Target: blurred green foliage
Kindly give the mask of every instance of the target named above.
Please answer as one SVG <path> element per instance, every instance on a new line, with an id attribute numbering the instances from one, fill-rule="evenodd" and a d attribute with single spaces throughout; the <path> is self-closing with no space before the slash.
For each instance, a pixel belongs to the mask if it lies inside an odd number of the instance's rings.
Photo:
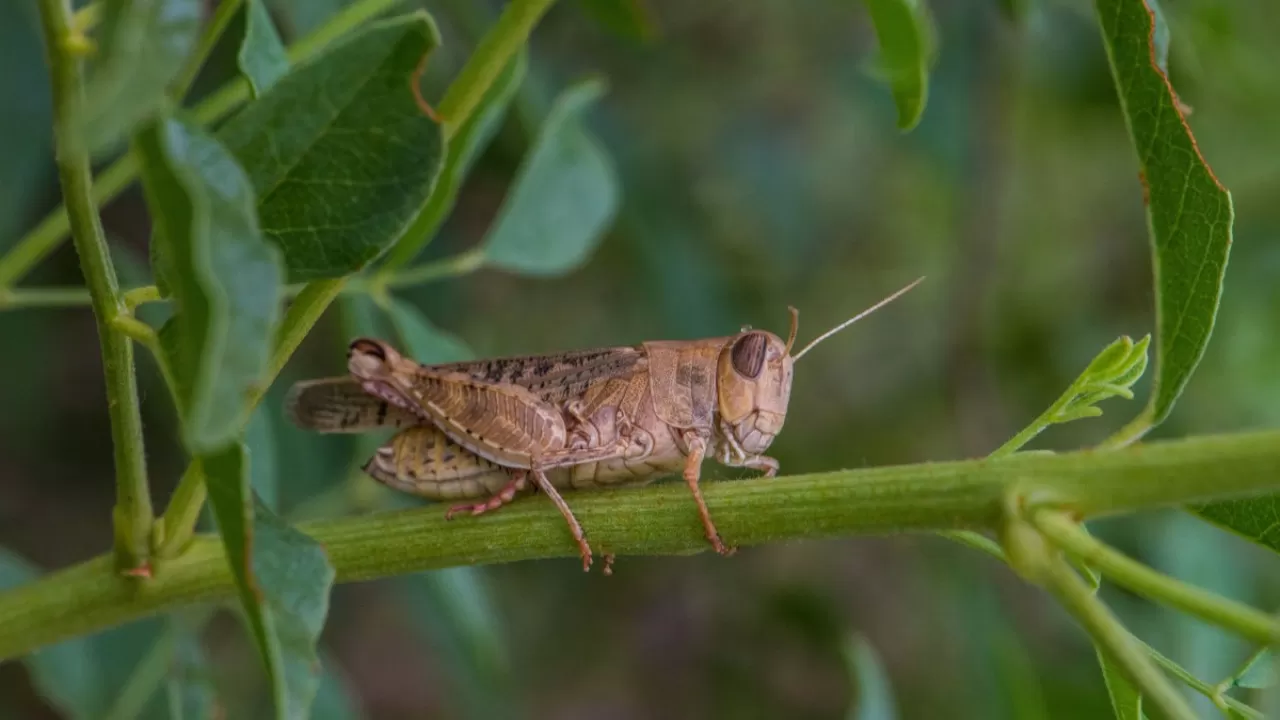
<path id="1" fill-rule="evenodd" d="M 802 338 L 812 336 L 919 274 L 931 279 L 888 311 L 831 340 L 798 369 L 787 429 L 773 446 L 785 473 L 985 455 L 1037 415 L 1106 342 L 1154 328 L 1143 189 L 1090 6 L 1078 1 L 931 3 L 938 53 L 919 126 L 903 136 L 892 96 L 870 69 L 877 45 L 869 15 L 856 3 L 646 1 L 636 6 L 655 30 L 621 41 L 594 13 L 564 2 L 539 26 L 509 115 L 476 163 L 427 259 L 465 253 L 484 239 L 560 90 L 591 71 L 608 77 L 610 90 L 589 113 L 588 125 L 608 153 L 622 191 L 613 230 L 581 269 L 551 281 L 489 270 L 404 291 L 390 320 L 363 298 L 338 303 L 267 395 L 249 444 L 273 437 L 277 511 L 337 514 L 390 506 L 391 495 L 354 471 L 368 454 L 367 442 L 301 434 L 277 412 L 291 380 L 339 372 L 352 328 L 451 333 L 481 356 L 724 334 L 746 324 L 779 329 L 789 303 L 802 309 Z M 931 538 L 897 538 L 765 547 L 732 558 L 622 559 L 613 578 L 583 577 L 574 562 L 523 564 L 336 587 L 322 642 L 325 667 L 315 717 L 509 717 L 518 707 L 529 717 L 844 717 L 858 696 L 843 654 L 845 639 L 858 635 L 876 649 L 902 718 L 1094 718 L 1110 712 L 1107 691 L 1090 645 L 1065 615 L 988 558 Z M 1210 350 L 1160 436 L 1274 426 L 1280 419 L 1280 309 L 1273 280 L 1280 271 L 1280 172 L 1274 162 L 1280 95 L 1273 78 L 1280 5 L 1245 1 L 1163 0 L 1170 31 L 1168 67 L 1200 146 L 1234 197 L 1237 220 L 1229 281 Z M 99 552 L 110 543 L 111 450 L 92 323 L 86 309 L 0 312 L 4 352 L 0 422 L 0 542 L 44 568 L 61 567 Z M 0 252 L 58 202 L 48 143 L 48 91 L 31 2 L 0 5 L 0 88 Z M 1280 580 L 1264 551 L 1183 515 L 1162 513 L 1101 525 L 1097 533 L 1162 570 L 1264 608 L 1277 605 Z M 163 629 L 150 620 L 92 638 L 112 678 L 90 678 L 92 698 L 48 704 L 35 694 L 45 680 L 14 663 L 0 666 L 0 717 L 51 717 L 81 701 L 107 708 Z M 1248 649 L 1225 635 L 1104 586 L 1128 626 L 1204 678 L 1227 677 L 1247 659 Z M 263 709 L 268 698 L 252 643 L 227 616 L 207 628 L 196 671 L 246 713 Z M 437 99 L 501 3 L 426 1 L 445 41 L 427 69 L 426 97 Z M 183 468 L 176 419 L 153 363 L 140 362 L 153 491 L 162 499 Z M 149 228 L 137 188 L 107 207 L 104 221 L 118 252 L 146 263 Z M 269 2 L 287 42 L 311 30 L 343 2 Z M 1040 447 L 1073 447 L 1103 439 L 1125 416 L 1049 429 Z M 227 34 L 195 88 L 205 92 L 237 72 L 234 33 Z M 34 274 L 41 284 L 78 284 L 76 257 L 68 244 Z M 148 708 L 190 692 L 157 686 Z"/>

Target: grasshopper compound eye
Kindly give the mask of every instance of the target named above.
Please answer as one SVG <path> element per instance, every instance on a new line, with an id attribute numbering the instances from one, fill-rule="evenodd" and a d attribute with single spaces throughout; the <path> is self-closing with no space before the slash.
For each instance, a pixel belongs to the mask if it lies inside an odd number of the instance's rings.
<path id="1" fill-rule="evenodd" d="M 744 377 L 752 379 L 758 378 L 763 368 L 768 344 L 768 336 L 761 332 L 750 332 L 735 341 L 732 351 L 732 362 L 735 370 Z"/>

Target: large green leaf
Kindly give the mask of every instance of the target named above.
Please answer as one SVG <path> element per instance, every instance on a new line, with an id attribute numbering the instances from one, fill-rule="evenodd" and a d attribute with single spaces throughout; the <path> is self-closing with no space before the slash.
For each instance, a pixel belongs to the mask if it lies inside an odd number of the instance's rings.
<path id="1" fill-rule="evenodd" d="M 412 260 L 425 245 L 430 242 L 454 206 L 458 192 L 474 162 L 488 145 L 506 116 L 509 105 L 525 76 L 527 63 L 527 53 L 523 48 L 514 55 L 486 92 L 469 118 L 449 141 L 446 159 L 439 179 L 429 199 L 386 258 L 385 267 L 392 270 Z"/>
<path id="2" fill-rule="evenodd" d="M 1215 323 L 1232 236 L 1233 210 L 1230 194 L 1218 181 L 1200 153 L 1169 80 L 1158 60 L 1161 49 L 1153 46 L 1153 38 L 1162 37 L 1157 17 L 1143 0 L 1097 0 L 1096 9 L 1121 106 L 1137 152 L 1149 220 L 1157 301 L 1156 371 L 1149 403 L 1139 416 L 1117 436 L 1117 443 L 1134 441 L 1167 417 L 1205 351 Z"/>
<path id="3" fill-rule="evenodd" d="M 285 524 L 253 499 L 248 472 L 250 461 L 244 448 L 239 443 L 219 453 L 202 458 L 209 495 L 248 626 L 267 668 L 277 718 L 306 718 L 319 681 L 316 643 L 325 619 L 334 573 L 322 548 L 309 537 Z"/>
<path id="4" fill-rule="evenodd" d="M 904 131 L 912 129 L 918 124 L 925 108 L 928 91 L 928 75 L 934 49 L 934 36 L 931 16 L 924 0 L 865 0 L 874 25 L 880 48 L 877 71 L 889 85 L 898 111 L 898 127 Z"/>
<path id="5" fill-rule="evenodd" d="M 558 98 L 547 116 L 532 150 L 523 163 L 494 224 L 483 243 L 487 265 L 529 275 L 552 276 L 569 272 L 583 263 L 611 223 L 618 207 L 619 193 L 613 164 L 596 139 L 582 126 L 582 114 L 605 92 L 603 83 L 591 79 L 568 89 Z"/>
<path id="6" fill-rule="evenodd" d="M 243 39 L 237 54 L 238 67 L 249 82 L 254 95 L 258 97 L 289 72 L 289 62 L 285 48 L 276 30 L 268 10 L 263 0 L 248 0 L 245 9 L 245 26 Z"/>
<path id="7" fill-rule="evenodd" d="M 220 130 L 219 136 L 244 165 L 257 192 L 259 217 L 264 234 L 281 247 L 292 282 L 341 276 L 359 270 L 381 254 L 400 235 L 428 197 L 443 161 L 444 143 L 440 125 L 423 114 L 413 98 L 409 81 L 421 58 L 438 44 L 437 30 L 428 15 L 419 12 L 372 25 L 285 76 Z"/>
<path id="8" fill-rule="evenodd" d="M 197 41 L 201 20 L 201 0 L 104 0 L 102 27 L 97 35 L 99 46 L 96 62 L 86 87 L 84 110 L 76 126 L 82 141 L 95 150 L 104 150 L 130 132 L 134 126 L 148 119 L 164 103 L 167 87 L 183 68 Z"/>
<path id="9" fill-rule="evenodd" d="M 425 364 L 438 364 L 470 360 L 475 356 L 470 349 L 460 338 L 436 327 L 415 307 L 401 300 L 392 299 L 387 308 L 388 315 L 402 343 L 404 352 L 418 362 Z"/>
<path id="10" fill-rule="evenodd" d="M 192 124 L 173 118 L 163 118 L 139 133 L 135 143 L 144 189 L 154 222 L 153 255 L 157 262 L 156 273 L 173 296 L 177 311 L 164 330 L 166 361 L 176 381 L 185 443 L 194 454 L 224 447 L 236 437 L 247 420 L 249 393 L 263 381 L 278 315 L 281 278 L 278 250 L 263 241 L 258 228 L 251 185 L 233 157 L 211 136 Z"/>

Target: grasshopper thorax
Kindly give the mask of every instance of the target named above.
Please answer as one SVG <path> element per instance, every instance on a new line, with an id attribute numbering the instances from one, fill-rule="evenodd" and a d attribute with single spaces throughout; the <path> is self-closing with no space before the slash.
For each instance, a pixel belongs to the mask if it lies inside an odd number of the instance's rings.
<path id="1" fill-rule="evenodd" d="M 723 428 L 748 455 L 757 455 L 764 452 L 782 427 L 787 411 L 792 381 L 793 360 L 789 353 L 790 345 L 773 333 L 750 329 L 735 336 L 722 349 L 718 362 L 717 375 L 718 404 Z"/>

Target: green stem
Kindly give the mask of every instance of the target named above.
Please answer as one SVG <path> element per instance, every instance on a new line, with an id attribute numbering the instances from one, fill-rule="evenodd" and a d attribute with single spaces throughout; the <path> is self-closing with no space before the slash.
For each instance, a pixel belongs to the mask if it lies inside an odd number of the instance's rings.
<path id="1" fill-rule="evenodd" d="M 9 287 L 19 280 L 45 257 L 55 250 L 70 231 L 70 219 L 64 204 L 43 220 L 0 259 L 0 288 Z M 96 205 L 104 205 L 129 186 L 136 177 L 138 166 L 131 155 L 125 155 L 113 163 L 97 177 L 92 187 L 93 198 Z"/>
<path id="2" fill-rule="evenodd" d="M 422 264 L 376 281 L 348 278 L 340 289 L 340 293 L 376 293 L 380 288 L 413 286 L 464 275 L 483 267 L 486 257 L 481 247 L 442 260 Z M 0 310 L 42 307 L 81 307 L 91 305 L 91 298 L 86 288 L 44 287 L 7 289 L 0 285 Z M 126 310 L 131 313 L 138 305 L 166 301 L 155 285 L 149 285 L 126 290 L 123 295 Z M 301 297 L 311 284 L 303 283 L 286 286 L 284 293 L 285 298 Z"/>
<path id="3" fill-rule="evenodd" d="M 95 28 L 101 20 L 102 12 L 102 6 L 101 2 L 95 1 L 87 4 L 74 12 L 71 23 L 71 32 L 74 34 L 81 34 L 89 32 Z"/>
<path id="4" fill-rule="evenodd" d="M 439 261 L 423 264 L 416 267 L 394 273 L 381 282 L 387 287 L 400 287 L 417 285 L 438 280 L 461 276 L 482 268 L 486 260 L 486 254 L 483 247 L 478 247 Z"/>
<path id="5" fill-rule="evenodd" d="M 1003 562 L 1007 561 L 1005 552 L 997 542 L 979 533 L 971 531 L 944 531 L 937 533 L 942 537 L 985 553 L 998 560 Z"/>
<path id="6" fill-rule="evenodd" d="M 79 61 L 68 56 L 63 43 L 70 33 L 71 8 L 67 0 L 41 0 L 40 9 L 51 80 L 55 134 L 57 140 L 56 161 L 75 246 L 94 309 L 102 353 L 114 452 L 117 498 L 113 513 L 117 567 L 122 571 L 143 571 L 148 561 L 152 518 L 132 345 L 126 337 L 113 328 L 112 321 L 125 310 L 95 202 L 91 194 L 91 168 L 89 154 L 82 148 L 73 148 L 64 143 L 79 107 L 83 90 Z"/>
<path id="7" fill-rule="evenodd" d="M 1052 455 L 1027 454 L 1000 461 L 976 460 L 851 470 L 811 475 L 704 483 L 705 499 L 726 542 L 744 547 L 781 541 L 867 534 L 994 528 L 1003 520 L 1002 499 L 1015 487 L 1066 499 L 1079 512 L 1092 516 L 1254 495 L 1280 489 L 1280 431 L 1148 443 L 1109 453 L 1085 451 Z M 324 546 L 341 582 L 351 582 L 451 566 L 502 563 L 538 558 L 577 557 L 558 510 L 537 495 L 489 514 L 446 522 L 439 506 L 304 523 L 300 528 Z M 191 603 L 229 598 L 234 588 L 218 537 L 197 535 L 185 552 L 168 561 L 142 594 L 112 575 L 108 558 L 95 559 L 0 594 L 0 661 L 43 645 Z M 680 483 L 662 483 L 650 487 L 574 493 L 567 498 L 597 554 L 638 555 L 681 555 L 706 551 L 708 547 L 687 491 Z"/>
<path id="8" fill-rule="evenodd" d="M 1263 715 L 1256 709 L 1234 698 L 1225 695 L 1222 688 L 1213 686 L 1199 678 L 1174 661 L 1140 640 L 1136 640 L 1155 662 L 1190 688 L 1214 702 L 1216 706 L 1230 708 L 1249 720 L 1263 720 Z"/>
<path id="9" fill-rule="evenodd" d="M 464 124 L 510 59 L 520 47 L 526 44 L 534 26 L 555 0 L 512 0 L 503 11 L 494 26 L 483 38 L 440 102 L 437 111 L 444 121 L 444 135 L 449 139 Z"/>
<path id="10" fill-rule="evenodd" d="M 79 307 L 90 306 L 92 301 L 86 288 L 64 287 L 52 287 L 21 289 L 6 289 L 0 285 L 0 310 L 9 309 Z"/>
<path id="11" fill-rule="evenodd" d="M 1124 555 L 1093 537 L 1061 512 L 1042 509 L 1032 512 L 1029 520 L 1052 544 L 1093 567 L 1114 582 L 1140 595 L 1203 619 L 1207 622 L 1230 630 L 1252 641 L 1265 645 L 1280 642 L 1280 622 L 1269 615 L 1248 606 L 1174 579 Z"/>
<path id="12" fill-rule="evenodd" d="M 66 207 L 60 206 L 24 237 L 0 260 L 0 288 L 10 287 L 59 246 L 71 229 Z M 337 39 L 399 4 L 403 0 L 362 0 L 346 7 L 318 29 L 289 48 L 288 53 L 291 62 L 297 64 L 309 60 Z M 203 125 L 211 124 L 224 117 L 250 98 L 249 84 L 238 76 L 195 106 L 194 115 Z M 137 179 L 138 166 L 132 155 L 127 153 L 107 167 L 93 185 L 94 201 L 100 205 L 106 205 Z"/>
<path id="13" fill-rule="evenodd" d="M 213 16 L 201 37 L 195 52 L 191 55 L 175 80 L 172 89 L 172 96 L 181 99 L 185 97 L 197 78 L 207 58 L 242 4 L 244 0 L 221 0 L 218 4 Z"/>
<path id="14" fill-rule="evenodd" d="M 1135 685 L 1144 698 L 1160 709 L 1169 720 L 1196 720 L 1196 715 L 1178 691 L 1159 670 L 1148 655 L 1118 620 L 1096 596 L 1080 576 L 1060 556 L 1048 559 L 1044 579 L 1047 587 L 1088 632 L 1093 639 Z"/>
<path id="15" fill-rule="evenodd" d="M 207 488 L 201 462 L 192 461 L 183 475 L 169 502 L 160 524 L 161 535 L 158 539 L 156 554 L 161 558 L 166 559 L 176 557 L 190 542 L 207 496 Z"/>

